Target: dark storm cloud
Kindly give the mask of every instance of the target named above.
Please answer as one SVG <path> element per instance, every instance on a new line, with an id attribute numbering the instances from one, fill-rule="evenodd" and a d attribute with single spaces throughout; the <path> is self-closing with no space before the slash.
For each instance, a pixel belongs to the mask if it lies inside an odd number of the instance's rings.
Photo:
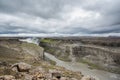
<path id="1" fill-rule="evenodd" d="M 116 33 L 120 33 L 120 10 L 119 6 L 120 4 L 120 0 L 0 0 L 0 34 L 12 33 L 13 34 L 28 33 L 32 34 L 33 33 L 40 34 L 38 33 L 50 34 L 54 33 L 61 34 L 81 34 L 93 34 Z"/>

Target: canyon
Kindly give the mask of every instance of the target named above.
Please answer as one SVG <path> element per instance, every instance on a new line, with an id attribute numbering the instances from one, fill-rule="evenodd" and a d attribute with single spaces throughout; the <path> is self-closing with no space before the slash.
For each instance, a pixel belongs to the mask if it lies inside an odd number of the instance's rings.
<path id="1" fill-rule="evenodd" d="M 119 48 L 120 39 L 115 39 L 117 38 L 111 39 L 107 38 L 103 39 L 105 38 L 100 39 L 92 38 L 93 39 L 84 38 L 77 40 L 79 39 L 65 39 L 67 38 L 63 39 L 51 38 L 49 39 L 50 38 L 42 40 L 41 41 L 40 45 L 44 47 L 46 51 L 57 57 L 59 59 L 64 61 L 68 61 L 73 62 L 73 61 L 86 63 L 86 64 L 90 65 L 90 68 L 95 68 L 105 70 L 111 72 L 120 73 L 120 46 Z"/>
<path id="2" fill-rule="evenodd" d="M 66 68 L 54 65 L 57 63 L 47 58 L 46 60 L 44 53 L 44 47 L 43 49 L 40 45 L 39 47 L 39 39 L 35 38 L 0 38 L 0 80 L 83 80 L 85 78 L 89 79 L 93 79 L 94 80 L 94 78 L 85 76 L 80 72 L 76 72 L 69 70 L 66 69 Z"/>
<path id="3" fill-rule="evenodd" d="M 52 37 L 54 38 L 1 38 L 0 41 L 0 79 L 3 78 L 10 77 L 19 78 L 15 76 L 19 73 L 19 75 L 23 75 L 25 77 L 19 77 L 20 80 L 25 80 L 27 79 L 32 80 L 32 78 L 35 78 L 35 80 L 39 80 L 39 78 L 48 79 L 53 80 L 53 78 L 49 76 L 49 77 L 45 75 L 53 75 L 51 74 L 59 75 L 55 77 L 61 77 L 61 79 L 60 80 L 87 80 L 87 79 L 94 80 L 120 80 L 120 68 L 119 70 L 120 64 L 120 55 L 119 50 L 120 52 L 119 42 L 120 42 L 119 38 L 113 38 L 115 39 L 107 38 L 56 38 Z M 24 66 L 23 71 L 28 71 L 26 72 L 19 72 L 19 69 L 23 67 L 18 66 L 20 67 L 18 68 L 17 66 L 18 71 L 17 72 L 12 71 L 14 70 L 16 71 L 16 67 L 15 69 L 10 67 L 15 65 L 19 65 Z M 27 65 L 29 69 L 31 65 L 32 67 L 29 72 L 27 68 Z M 30 71 L 34 71 L 34 75 L 32 72 Z M 36 75 L 42 75 L 40 76 L 34 76 Z M 14 74 L 14 75 L 11 74 L 15 73 Z M 6 72 L 7 69 L 7 74 Z"/>

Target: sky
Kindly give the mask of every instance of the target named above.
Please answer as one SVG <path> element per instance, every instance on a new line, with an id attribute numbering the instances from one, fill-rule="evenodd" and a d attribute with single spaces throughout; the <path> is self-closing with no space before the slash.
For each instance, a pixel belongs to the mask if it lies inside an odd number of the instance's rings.
<path id="1" fill-rule="evenodd" d="M 120 0 L 0 0 L 0 36 L 111 36 L 120 36 Z"/>

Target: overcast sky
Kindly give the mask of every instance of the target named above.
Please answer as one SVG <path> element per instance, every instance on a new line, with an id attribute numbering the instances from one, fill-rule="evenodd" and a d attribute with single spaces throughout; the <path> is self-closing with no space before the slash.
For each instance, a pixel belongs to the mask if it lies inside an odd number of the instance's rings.
<path id="1" fill-rule="evenodd" d="M 115 35 L 120 36 L 120 0 L 0 0 L 0 34 L 1 36 L 12 35 L 19 35 L 17 36 L 24 35 L 28 35 L 47 36 L 61 36 L 59 35 L 66 36 L 71 36 L 98 35 L 102 36 L 106 35 Z"/>

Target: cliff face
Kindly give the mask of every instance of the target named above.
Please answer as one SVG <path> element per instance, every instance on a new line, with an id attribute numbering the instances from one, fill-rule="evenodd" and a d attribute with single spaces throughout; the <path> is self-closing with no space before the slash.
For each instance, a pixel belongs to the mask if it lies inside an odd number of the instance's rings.
<path id="1" fill-rule="evenodd" d="M 45 50 L 54 55 L 62 60 L 67 59 L 69 59 L 69 61 L 77 61 L 86 63 L 93 67 L 102 69 L 112 71 L 110 72 L 115 72 L 120 73 L 120 68 L 119 70 L 120 64 L 120 47 L 102 46 L 98 45 L 88 44 L 83 43 L 80 41 L 72 41 L 72 44 L 71 41 L 64 40 L 66 41 L 58 40 L 52 40 L 55 42 L 41 42 L 40 46 L 41 44 L 44 48 L 45 46 Z"/>
<path id="2" fill-rule="evenodd" d="M 0 61 L 8 61 L 6 60 L 10 61 L 8 60 L 12 61 L 10 60 L 14 61 L 23 60 L 28 60 L 29 61 L 30 60 L 35 61 L 33 60 L 38 60 L 43 58 L 43 53 L 44 49 L 39 46 L 36 45 L 31 43 L 23 42 L 22 42 L 17 39 L 0 39 L 0 56 L 1 58 L 0 59 L 3 59 Z"/>
<path id="3" fill-rule="evenodd" d="M 40 42 L 40 46 L 41 46 L 46 50 L 44 51 L 48 52 L 56 57 L 61 60 L 66 61 L 71 61 L 71 58 L 69 57 L 70 55 L 70 49 L 69 48 L 71 47 L 67 46 L 65 46 L 67 45 L 61 42 L 62 41 L 58 41 L 50 40 L 51 41 L 47 40 L 43 40 Z"/>
<path id="4" fill-rule="evenodd" d="M 118 70 L 120 66 L 120 53 L 114 52 L 110 50 L 104 48 L 104 49 L 100 47 L 88 46 L 84 46 L 86 45 L 82 46 L 79 46 L 73 47 L 73 54 L 76 58 L 78 60 L 82 59 L 83 60 L 84 60 L 93 64 L 97 64 L 95 65 L 106 68 L 112 69 L 116 70 L 114 69 Z"/>

